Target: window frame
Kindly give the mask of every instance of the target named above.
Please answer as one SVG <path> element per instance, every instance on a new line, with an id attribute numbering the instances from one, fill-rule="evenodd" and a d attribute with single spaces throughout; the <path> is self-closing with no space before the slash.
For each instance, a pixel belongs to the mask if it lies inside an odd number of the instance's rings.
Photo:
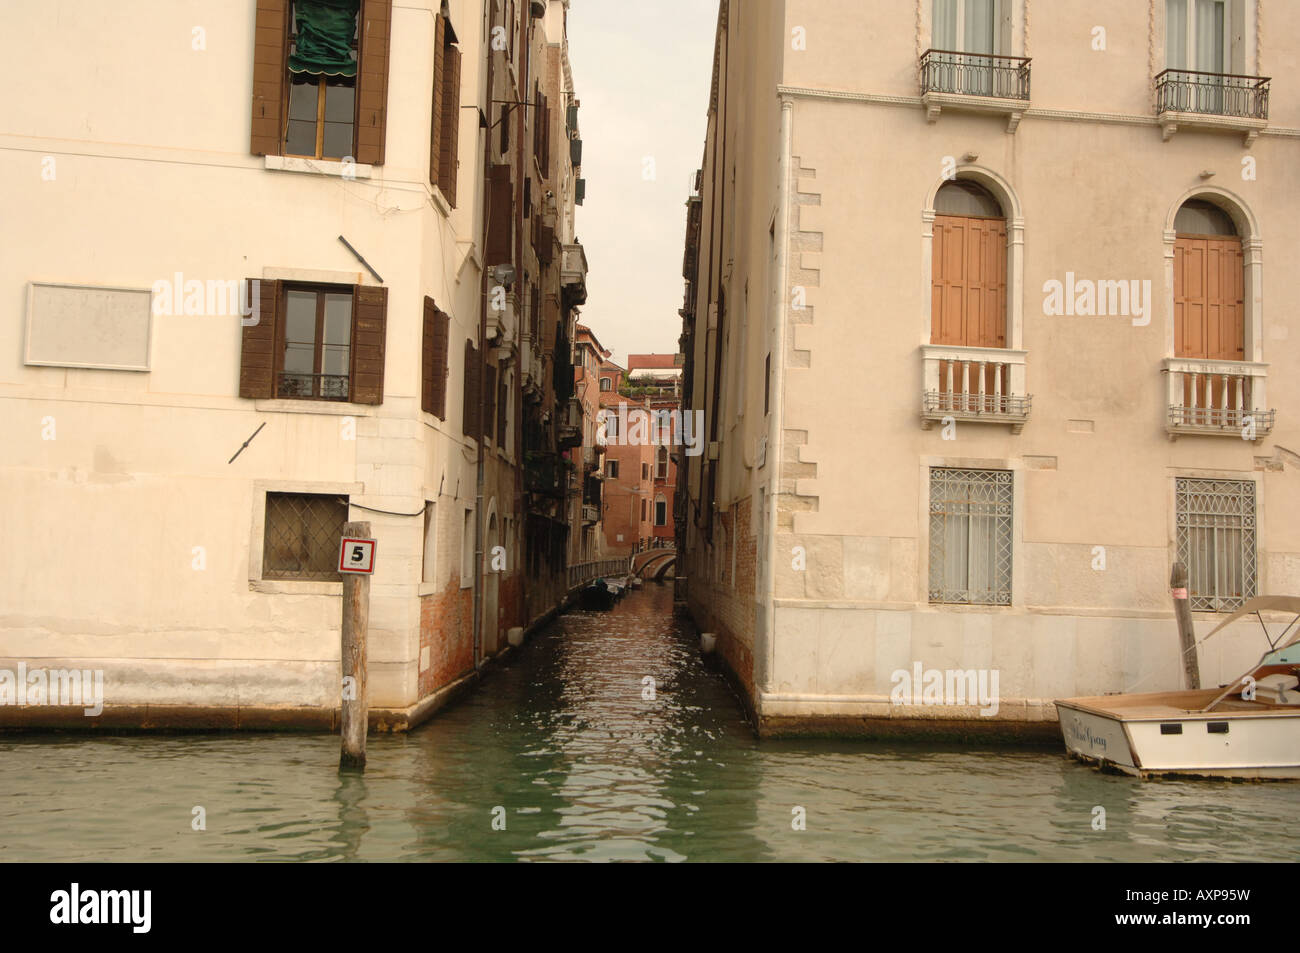
<path id="1" fill-rule="evenodd" d="M 316 400 L 337 403 L 351 403 L 353 396 L 352 378 L 355 350 L 353 344 L 356 316 L 356 292 L 354 286 L 319 283 L 304 283 L 280 281 L 276 313 L 276 340 L 279 346 L 275 349 L 273 375 L 273 398 L 284 400 Z M 285 359 L 289 342 L 287 338 L 287 305 L 289 292 L 310 292 L 316 294 L 316 319 L 314 328 L 312 385 L 310 395 L 282 393 Z M 322 379 L 325 319 L 325 298 L 327 294 L 347 295 L 350 302 L 347 351 L 346 395 L 342 397 L 333 397 L 320 394 Z"/>
<path id="2" fill-rule="evenodd" d="M 1013 605 L 1016 586 L 1016 527 L 1017 499 L 1015 470 L 994 466 L 949 466 L 938 463 L 926 466 L 926 491 L 924 495 L 927 527 L 928 567 L 925 581 L 928 605 L 960 605 L 984 608 L 1005 608 Z M 949 517 L 964 517 L 966 521 L 966 579 L 964 588 L 949 588 L 944 584 L 948 576 L 945 543 Z M 976 515 L 993 520 L 985 541 L 992 553 L 992 562 L 985 570 L 991 585 L 985 589 L 972 589 L 971 584 L 976 542 L 974 519 Z M 963 499 L 936 500 L 937 482 L 958 483 L 964 479 L 967 485 Z M 990 501 L 975 501 L 973 489 L 977 478 L 993 485 L 996 498 Z M 964 513 L 937 510 L 936 505 L 954 503 L 968 507 Z M 993 513 L 974 513 L 969 508 L 975 505 L 993 506 Z M 1005 549 L 1005 571 L 997 565 L 999 548 Z M 959 475 L 951 479 L 935 481 L 942 474 Z M 940 525 L 936 525 L 936 513 L 945 517 Z M 972 598 L 976 594 L 983 594 L 989 598 Z"/>
<path id="3" fill-rule="evenodd" d="M 294 76 L 314 74 L 296 74 L 289 69 L 289 57 L 292 53 L 297 33 L 295 10 L 297 0 L 287 0 L 287 20 L 283 42 L 284 77 L 281 104 L 282 126 L 280 133 L 280 154 L 285 157 L 312 159 L 327 161 L 341 161 L 347 158 L 356 159 L 359 124 L 359 98 L 358 79 L 361 68 L 361 35 L 364 12 L 364 0 L 359 0 L 352 45 L 352 50 L 358 73 L 350 77 L 333 77 L 323 74 L 316 75 L 317 105 L 315 124 L 315 152 L 311 155 L 289 151 L 290 108 L 293 98 Z M 325 120 L 327 91 L 331 81 L 336 81 L 335 85 L 350 86 L 353 94 L 350 149 L 343 157 L 324 155 Z"/>
<path id="4" fill-rule="evenodd" d="M 1210 69 L 1199 61 L 1199 46 L 1197 42 L 1197 32 L 1199 23 L 1198 0 L 1165 0 L 1165 67 L 1169 70 L 1230 75 L 1234 73 L 1232 49 L 1233 16 L 1235 12 L 1232 0 L 1207 0 L 1221 6 L 1223 11 L 1223 27 L 1222 66 L 1218 69 Z M 1171 32 L 1169 10 L 1174 3 L 1181 3 L 1185 12 L 1186 33 L 1183 38 L 1185 59 L 1188 65 L 1176 65 L 1171 62 L 1170 49 Z"/>
<path id="5" fill-rule="evenodd" d="M 341 505 L 341 517 L 338 536 L 341 541 L 350 511 L 350 499 L 337 493 L 288 490 L 269 490 L 262 494 L 263 515 L 261 549 L 261 579 L 270 582 L 328 583 L 341 582 L 342 578 L 337 569 L 337 549 L 327 545 L 323 551 L 326 563 L 334 567 L 331 571 L 300 570 L 296 573 L 288 570 L 269 568 L 270 561 L 272 522 L 269 515 L 273 497 L 290 497 L 309 498 L 324 503 L 334 502 Z M 308 554 L 320 557 L 321 551 Z"/>
<path id="6" fill-rule="evenodd" d="M 1259 594 L 1259 486 L 1257 481 L 1239 475 L 1197 474 L 1178 474 L 1173 478 L 1174 558 L 1183 562 L 1188 574 L 1188 598 L 1192 611 L 1218 614 L 1234 612 L 1244 601 Z M 1198 587 L 1205 577 L 1199 574 L 1207 568 L 1192 562 L 1193 529 L 1223 530 L 1221 523 L 1225 516 L 1239 515 L 1241 525 L 1227 528 L 1241 533 L 1241 546 L 1238 552 L 1240 577 L 1236 580 L 1241 594 L 1223 596 L 1216 593 L 1201 593 Z M 1184 509 L 1188 497 L 1206 493 L 1224 495 L 1219 491 L 1235 486 L 1238 503 L 1249 497 L 1250 513 L 1232 514 Z M 1220 580 L 1222 546 L 1214 545 L 1209 573 L 1215 584 Z M 1215 521 L 1215 526 L 1192 526 L 1197 517 Z M 1212 543 L 1219 537 L 1215 534 L 1210 537 Z"/>

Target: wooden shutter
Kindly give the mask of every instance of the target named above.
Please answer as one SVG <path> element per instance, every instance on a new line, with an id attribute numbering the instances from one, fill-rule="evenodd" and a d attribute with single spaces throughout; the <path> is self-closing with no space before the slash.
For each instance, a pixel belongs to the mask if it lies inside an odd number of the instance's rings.
<path id="1" fill-rule="evenodd" d="M 1244 261 L 1240 238 L 1195 238 L 1177 237 L 1175 246 L 1175 356 L 1216 360 L 1244 360 Z"/>
<path id="2" fill-rule="evenodd" d="M 446 64 L 447 74 L 444 84 L 444 120 L 445 126 L 442 142 L 440 184 L 449 204 L 454 208 L 457 204 L 458 150 L 462 54 L 456 46 L 448 46 L 446 50 Z"/>
<path id="3" fill-rule="evenodd" d="M 258 0 L 256 10 L 251 133 L 250 149 L 253 155 L 280 155 L 282 151 L 283 120 L 282 115 L 286 66 L 285 60 L 288 25 L 289 0 Z"/>
<path id="4" fill-rule="evenodd" d="M 514 222 L 513 193 L 510 177 L 510 165 L 498 163 L 491 168 L 489 187 L 489 226 L 485 265 L 489 266 L 502 263 L 508 263 L 512 260 L 513 226 Z"/>
<path id="5" fill-rule="evenodd" d="M 360 12 L 362 16 L 359 64 L 357 76 L 357 115 L 358 121 L 356 162 L 364 164 L 380 164 L 384 162 L 392 0 L 362 0 Z"/>
<path id="6" fill-rule="evenodd" d="M 274 397 L 274 379 L 277 356 L 278 323 L 277 308 L 279 288 L 279 281 L 260 280 L 257 324 L 245 324 L 242 329 L 239 393 L 240 398 L 267 399 Z M 245 321 L 252 321 L 250 315 Z"/>
<path id="7" fill-rule="evenodd" d="M 935 219 L 932 267 L 932 344 L 959 346 L 1002 348 L 1006 346 L 1006 226 L 1004 220 L 940 215 Z"/>
<path id="8" fill-rule="evenodd" d="M 357 285 L 354 290 L 351 344 L 350 403 L 381 405 L 383 398 L 384 368 L 385 359 L 387 288 Z"/>
<path id="9" fill-rule="evenodd" d="M 446 390 L 448 371 L 448 352 L 450 317 L 438 309 L 431 298 L 425 296 L 422 349 L 422 410 L 446 421 Z"/>
<path id="10" fill-rule="evenodd" d="M 485 437 L 495 439 L 496 435 L 494 425 L 496 421 L 497 373 L 497 366 L 488 363 L 484 368 L 484 377 L 485 381 L 483 389 L 482 423 Z"/>
<path id="11" fill-rule="evenodd" d="M 503 372 L 499 374 L 498 385 L 496 437 L 500 446 L 506 446 L 507 413 L 509 396 L 507 392 L 507 375 Z"/>
<path id="12" fill-rule="evenodd" d="M 463 434 L 474 439 L 480 439 L 481 409 L 479 403 L 479 382 L 482 368 L 478 358 L 478 353 L 472 341 L 466 340 L 464 350 L 464 369 Z"/>
<path id="13" fill-rule="evenodd" d="M 439 186 L 441 165 L 444 97 L 444 70 L 446 18 L 438 14 L 435 18 L 434 59 L 431 119 L 431 142 L 429 166 L 429 178 L 431 186 Z"/>

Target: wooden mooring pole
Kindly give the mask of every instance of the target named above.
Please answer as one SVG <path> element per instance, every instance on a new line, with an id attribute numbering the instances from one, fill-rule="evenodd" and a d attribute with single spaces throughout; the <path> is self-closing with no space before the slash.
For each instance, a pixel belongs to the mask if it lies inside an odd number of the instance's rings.
<path id="1" fill-rule="evenodd" d="M 1201 688 L 1197 652 L 1195 646 L 1195 635 L 1188 593 L 1188 572 L 1183 562 L 1177 560 L 1172 567 L 1170 584 L 1180 641 L 1184 677 L 1187 689 L 1197 689 Z"/>
<path id="2" fill-rule="evenodd" d="M 341 661 L 343 680 L 341 722 L 341 744 L 340 771 L 365 771 L 368 720 L 367 651 L 370 575 L 345 572 L 343 578 Z M 345 524 L 344 537 L 364 539 L 370 538 L 370 521 L 358 521 Z"/>

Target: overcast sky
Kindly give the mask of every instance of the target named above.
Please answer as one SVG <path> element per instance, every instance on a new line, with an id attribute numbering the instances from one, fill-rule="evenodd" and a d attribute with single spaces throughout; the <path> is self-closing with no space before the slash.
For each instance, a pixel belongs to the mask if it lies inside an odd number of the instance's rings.
<path id="1" fill-rule="evenodd" d="M 685 226 L 685 201 L 703 153 L 718 0 L 573 0 L 568 19 L 570 52 L 583 138 L 582 176 L 587 182 L 585 204 L 577 211 L 576 232 L 588 258 L 588 300 L 581 318 L 621 365 L 629 353 L 676 353 L 684 282 L 681 273 Z M 653 159 L 653 179 L 646 179 L 647 159 Z"/>

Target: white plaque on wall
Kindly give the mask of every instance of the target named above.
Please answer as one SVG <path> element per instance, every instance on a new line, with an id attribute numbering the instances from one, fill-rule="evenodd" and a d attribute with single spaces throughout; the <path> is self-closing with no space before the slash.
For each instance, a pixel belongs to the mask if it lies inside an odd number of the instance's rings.
<path id="1" fill-rule="evenodd" d="M 152 290 L 35 282 L 30 282 L 28 298 L 25 364 L 37 365 L 149 371 Z"/>

